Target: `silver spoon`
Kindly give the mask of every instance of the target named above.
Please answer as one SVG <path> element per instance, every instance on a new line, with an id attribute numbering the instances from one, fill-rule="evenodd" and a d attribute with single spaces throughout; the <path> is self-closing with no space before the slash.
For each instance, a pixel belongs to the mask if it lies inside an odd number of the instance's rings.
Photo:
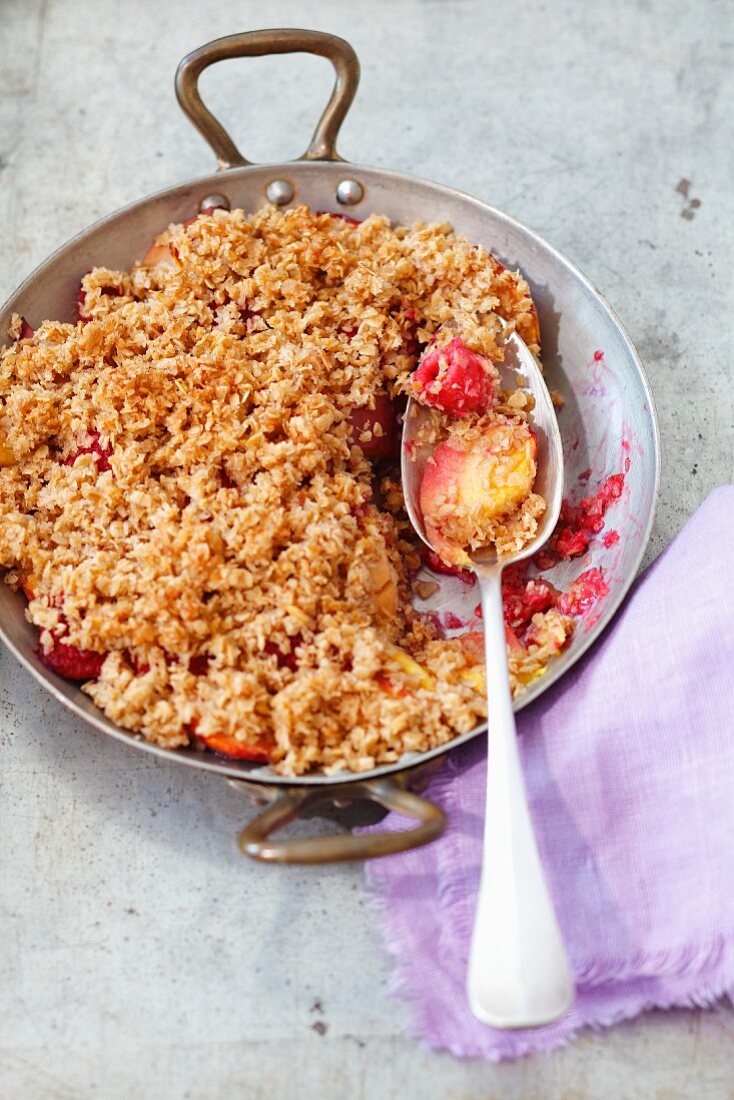
<path id="1" fill-rule="evenodd" d="M 562 1016 L 573 1001 L 574 989 L 558 924 L 542 870 L 523 783 L 509 681 L 501 590 L 502 567 L 530 557 L 547 541 L 557 522 L 561 506 L 563 479 L 563 451 L 555 410 L 536 360 L 520 337 L 513 332 L 504 339 L 505 361 L 500 370 L 503 388 L 513 389 L 519 385 L 532 394 L 535 404 L 530 420 L 538 443 L 535 490 L 545 498 L 547 506 L 534 540 L 517 553 L 499 560 L 493 548 L 481 548 L 469 556 L 480 587 L 485 640 L 486 682 L 488 701 L 487 738 L 488 771 L 483 863 L 468 970 L 467 989 L 471 1009 L 478 1019 L 497 1028 L 520 1028 L 544 1025 Z M 419 502 L 421 479 L 432 448 L 420 443 L 419 429 L 431 412 L 411 398 L 404 417 L 401 460 L 402 481 L 407 511 L 414 528 L 426 544 L 438 552 L 427 536 Z"/>

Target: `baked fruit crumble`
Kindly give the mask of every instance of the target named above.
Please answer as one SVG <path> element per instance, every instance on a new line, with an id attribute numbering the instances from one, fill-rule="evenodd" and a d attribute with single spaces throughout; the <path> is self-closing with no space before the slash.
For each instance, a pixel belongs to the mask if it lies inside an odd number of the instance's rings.
<path id="1" fill-rule="evenodd" d="M 529 525 L 544 503 L 533 495 L 536 446 L 522 409 L 507 406 L 497 384 L 498 340 L 508 320 L 537 355 L 538 319 L 525 281 L 443 225 L 396 227 L 375 214 L 359 224 L 300 206 L 290 210 L 210 211 L 160 234 L 143 261 L 124 273 L 98 267 L 81 278 L 76 323 L 14 319 L 0 364 L 0 565 L 10 586 L 25 591 L 43 662 L 59 674 L 78 681 L 111 721 L 167 748 L 192 744 L 236 758 L 267 762 L 281 773 L 359 771 L 446 743 L 475 726 L 486 712 L 478 626 L 448 638 L 435 617 L 415 610 L 411 596 L 426 579 L 457 568 L 449 557 L 426 562 L 404 512 L 398 469 L 401 418 L 407 393 L 414 392 L 450 422 L 423 487 L 424 509 L 465 546 L 492 525 L 498 540 L 517 538 L 516 518 Z M 551 584 L 507 569 L 508 654 L 515 693 L 540 674 L 570 635 L 574 621 Z M 577 551 L 611 500 L 568 517 L 574 529 L 549 547 L 550 561 Z"/>

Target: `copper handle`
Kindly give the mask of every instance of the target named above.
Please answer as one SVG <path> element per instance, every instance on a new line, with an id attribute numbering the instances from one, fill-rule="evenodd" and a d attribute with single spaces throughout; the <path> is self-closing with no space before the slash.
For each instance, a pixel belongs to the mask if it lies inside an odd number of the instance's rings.
<path id="1" fill-rule="evenodd" d="M 238 57 L 300 52 L 306 52 L 326 57 L 336 69 L 336 80 L 330 99 L 317 125 L 310 143 L 300 160 L 342 160 L 336 150 L 336 141 L 340 127 L 352 102 L 358 86 L 360 69 L 356 54 L 346 41 L 333 35 L 315 31 L 296 29 L 272 29 L 240 33 L 218 39 L 202 46 L 184 57 L 177 69 L 175 80 L 176 93 L 180 106 L 214 151 L 221 169 L 251 164 L 239 151 L 229 134 L 204 104 L 198 91 L 198 79 L 204 69 L 217 61 Z"/>
<path id="2" fill-rule="evenodd" d="M 322 863 L 372 858 L 400 852 L 426 844 L 440 836 L 446 827 L 446 816 L 439 807 L 405 788 L 400 779 L 385 778 L 371 781 L 340 784 L 321 791 L 317 789 L 293 787 L 276 796 L 273 802 L 247 825 L 239 835 L 238 844 L 243 854 L 260 861 L 283 863 Z M 416 827 L 403 831 L 273 840 L 271 834 L 297 817 L 303 809 L 320 801 L 339 800 L 367 799 L 419 822 Z"/>

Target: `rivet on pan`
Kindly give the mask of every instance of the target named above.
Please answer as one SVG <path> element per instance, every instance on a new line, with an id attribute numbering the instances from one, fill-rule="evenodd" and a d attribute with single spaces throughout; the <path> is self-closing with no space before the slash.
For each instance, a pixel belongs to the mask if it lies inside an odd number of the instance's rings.
<path id="1" fill-rule="evenodd" d="M 282 206 L 288 203 L 293 199 L 295 191 L 294 187 L 288 180 L 273 180 L 268 185 L 266 189 L 266 194 L 269 201 L 275 205 Z"/>
<path id="2" fill-rule="evenodd" d="M 203 198 L 199 204 L 199 211 L 201 212 L 207 209 L 214 209 L 218 208 L 230 210 L 230 202 L 228 198 L 221 194 L 211 194 Z"/>
<path id="3" fill-rule="evenodd" d="M 360 183 L 354 180 L 343 180 L 338 183 L 336 190 L 336 197 L 339 203 L 343 205 L 354 206 L 362 200 L 364 193 L 364 188 Z"/>

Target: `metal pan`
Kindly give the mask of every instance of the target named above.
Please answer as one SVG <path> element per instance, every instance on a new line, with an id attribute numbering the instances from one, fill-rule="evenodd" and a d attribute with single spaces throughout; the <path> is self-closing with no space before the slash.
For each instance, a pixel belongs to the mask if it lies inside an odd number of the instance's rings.
<path id="1" fill-rule="evenodd" d="M 169 223 L 185 221 L 212 201 L 252 211 L 268 201 L 284 206 L 303 201 L 315 209 L 349 213 L 360 220 L 376 211 L 399 223 L 446 220 L 462 235 L 487 247 L 503 263 L 524 273 L 538 308 L 547 378 L 567 399 L 560 417 L 566 460 L 566 494 L 579 495 L 579 475 L 590 468 L 599 479 L 627 467 L 625 493 L 615 506 L 614 525 L 621 537 L 614 546 L 594 545 L 584 562 L 561 563 L 548 576 L 559 587 L 564 587 L 584 568 L 603 567 L 610 593 L 579 622 L 569 647 L 515 703 L 520 711 L 565 674 L 607 627 L 634 578 L 650 535 L 659 482 L 659 438 L 652 398 L 640 359 L 615 314 L 584 275 L 542 238 L 507 215 L 460 192 L 410 176 L 345 162 L 336 151 L 337 134 L 358 87 L 359 64 L 352 48 L 341 38 L 306 30 L 261 30 L 218 39 L 185 56 L 176 73 L 176 90 L 180 105 L 214 150 L 220 167 L 217 173 L 157 193 L 99 221 L 56 252 L 21 285 L 0 312 L 0 330 L 5 333 L 12 312 L 19 312 L 34 326 L 47 318 L 72 321 L 72 302 L 81 275 L 95 265 L 125 269 L 145 254 L 155 236 Z M 167 750 L 148 743 L 110 722 L 78 688 L 45 668 L 36 656 L 37 632 L 25 619 L 23 597 L 0 583 L 0 637 L 43 687 L 87 724 L 144 751 L 224 776 L 269 806 L 244 829 L 239 840 L 242 851 L 256 859 L 285 862 L 312 862 L 364 858 L 412 848 L 436 838 L 446 825 L 442 811 L 411 790 L 451 749 L 484 732 L 482 725 L 444 746 L 365 773 L 329 777 L 318 773 L 294 779 L 277 775 L 265 768 L 188 749 Z M 337 73 L 333 93 L 304 155 L 291 163 L 252 166 L 201 101 L 196 82 L 209 64 L 227 58 L 307 51 L 330 59 Z M 415 819 L 415 827 L 404 832 L 283 840 L 271 839 L 271 833 L 317 801 L 346 802 L 365 798 Z M 440 598 L 461 615 L 462 585 L 449 578 Z"/>

